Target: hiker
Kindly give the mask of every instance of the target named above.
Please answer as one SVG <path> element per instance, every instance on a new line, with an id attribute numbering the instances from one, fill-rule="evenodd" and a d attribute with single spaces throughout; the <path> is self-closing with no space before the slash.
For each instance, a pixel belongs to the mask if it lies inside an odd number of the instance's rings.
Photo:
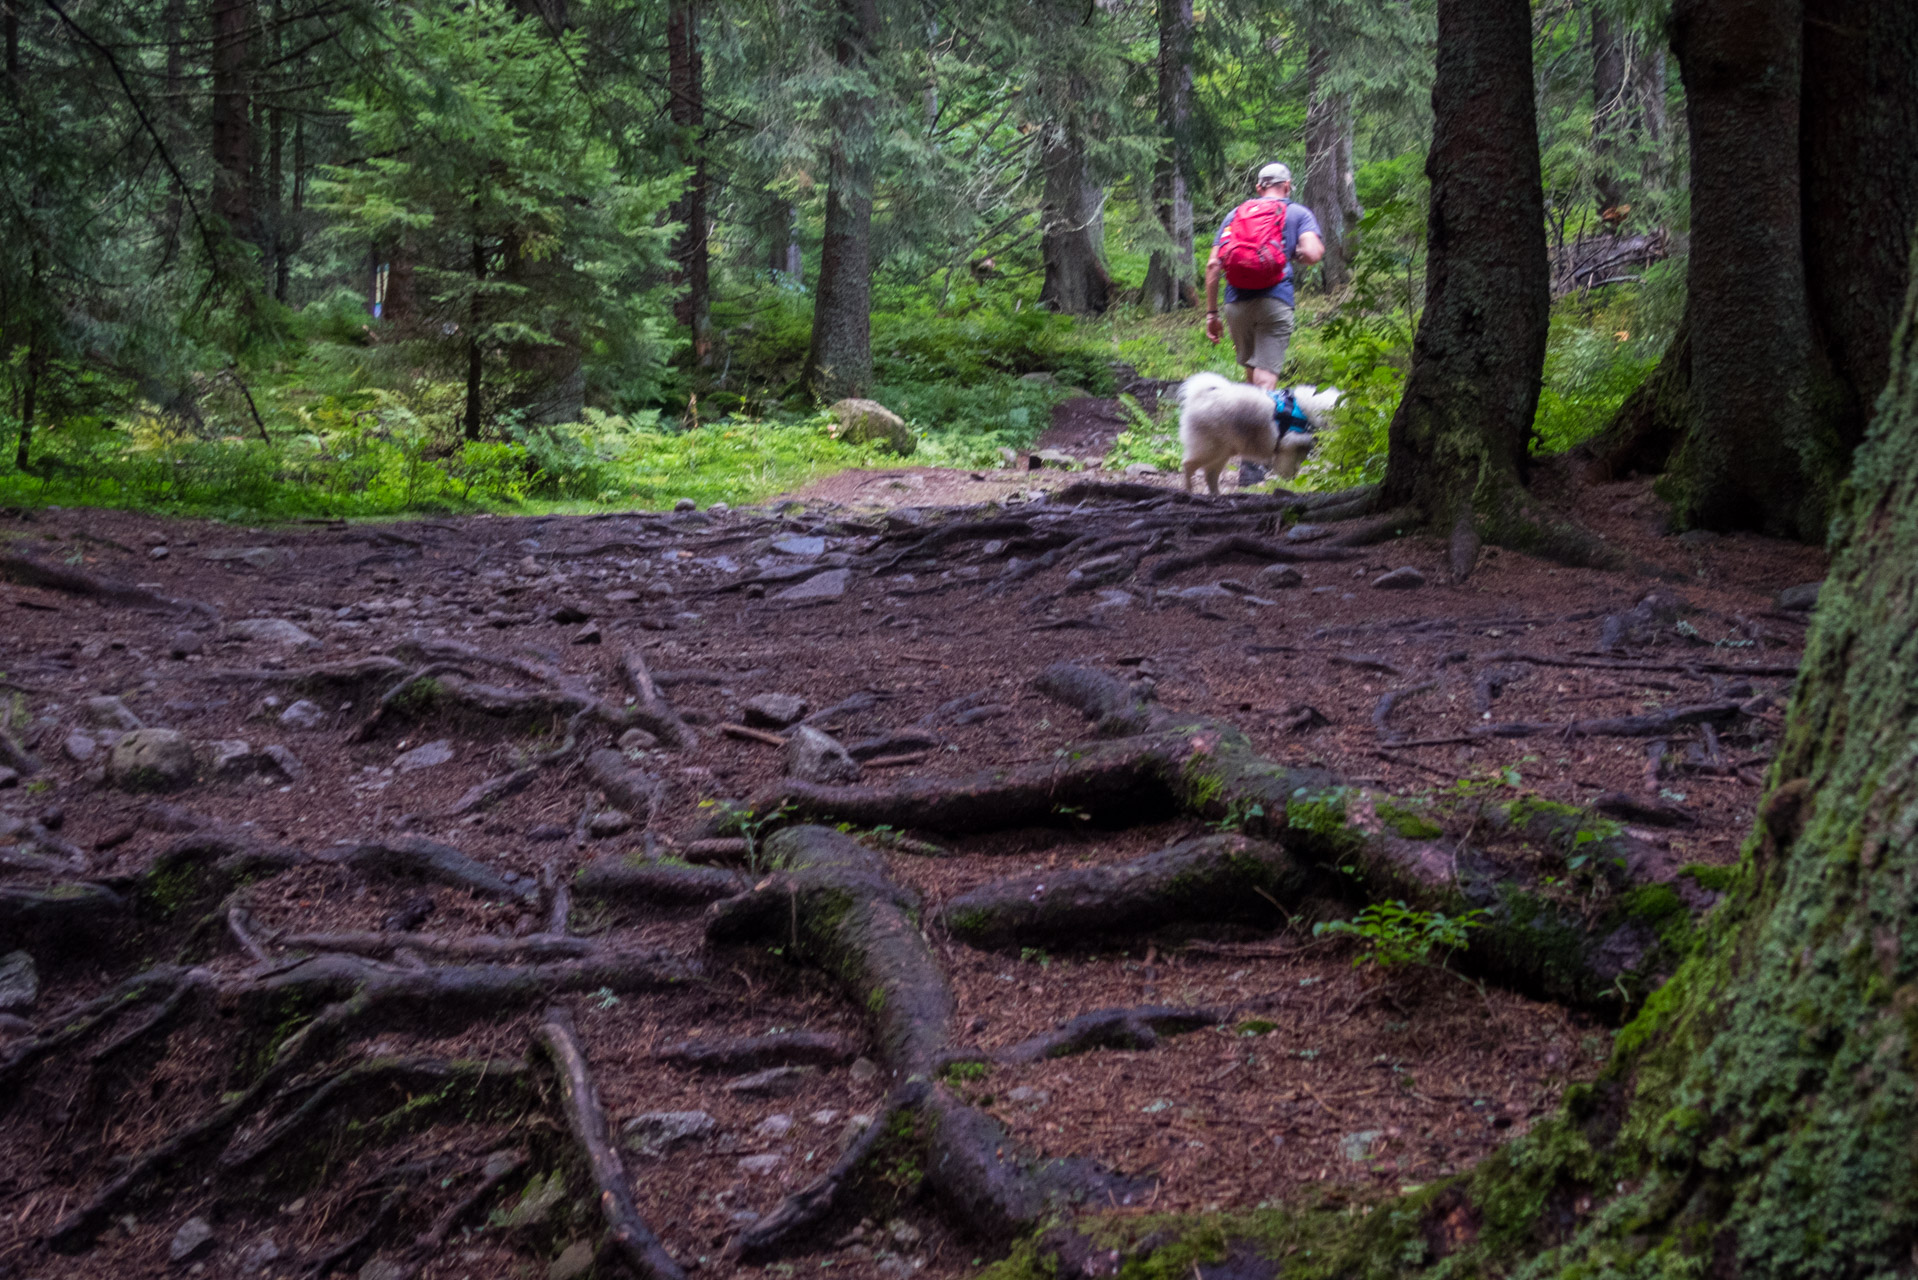
<path id="1" fill-rule="evenodd" d="M 1275 397 L 1275 413 L 1284 406 L 1276 391 L 1294 323 L 1293 263 L 1316 264 L 1324 255 L 1324 246 L 1316 218 L 1309 208 L 1290 201 L 1291 172 L 1283 162 L 1261 167 L 1256 180 L 1257 195 L 1234 209 L 1222 223 L 1207 265 L 1205 333 L 1216 344 L 1229 327 L 1239 363 L 1245 368 L 1247 382 Z M 1240 486 L 1259 482 L 1266 475 L 1263 466 L 1241 461 Z M 1218 289 L 1222 275 L 1227 286 L 1223 324 L 1218 306 Z"/>

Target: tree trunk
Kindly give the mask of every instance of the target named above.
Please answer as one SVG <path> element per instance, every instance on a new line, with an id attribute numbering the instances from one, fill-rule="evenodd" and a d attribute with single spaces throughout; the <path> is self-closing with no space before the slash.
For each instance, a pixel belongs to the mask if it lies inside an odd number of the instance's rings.
<path id="1" fill-rule="evenodd" d="M 1849 456 L 1833 425 L 1840 392 L 1812 338 L 1805 268 L 1798 164 L 1803 10 L 1798 0 L 1680 0 L 1673 14 L 1673 40 L 1684 76 L 1691 133 L 1692 236 L 1689 269 L 1692 388 L 1690 425 L 1660 486 L 1681 526 L 1720 530 L 1751 528 L 1804 540 L 1821 539 Z"/>
<path id="2" fill-rule="evenodd" d="M 487 264 L 484 246 L 476 234 L 471 244 L 471 268 L 475 284 L 469 311 L 468 354 L 464 419 L 464 435 L 467 440 L 479 440 L 482 416 L 483 356 L 481 345 L 481 328 L 482 314 L 481 287 L 487 276 Z"/>
<path id="3" fill-rule="evenodd" d="M 874 167 L 876 105 L 866 69 L 880 28 L 876 0 L 839 0 L 835 59 L 852 83 L 835 97 L 830 109 L 828 183 L 819 279 L 815 297 L 811 342 L 802 378 L 811 393 L 824 402 L 864 393 L 871 379 L 870 305 L 872 188 Z"/>
<path id="4" fill-rule="evenodd" d="M 704 362 L 710 347 L 710 254 L 708 228 L 709 183 L 704 141 L 703 62 L 699 38 L 697 0 L 674 0 L 668 11 L 668 81 L 672 120 L 678 132 L 682 161 L 691 161 L 692 171 L 685 191 L 672 207 L 670 217 L 681 226 L 673 250 L 675 282 L 684 287 L 674 306 L 675 319 L 689 332 L 695 362 Z"/>
<path id="5" fill-rule="evenodd" d="M 1918 216 L 1918 7 L 1861 0 L 1830 0 L 1806 21 L 1800 149 L 1804 198 L 1804 248 L 1813 328 L 1844 391 L 1834 429 L 1846 448 L 1856 447 L 1886 379 L 1891 341 L 1907 279 L 1909 232 Z"/>
<path id="6" fill-rule="evenodd" d="M 212 48 L 211 152 L 215 168 L 211 205 L 237 239 L 256 244 L 259 231 L 251 197 L 253 185 L 253 151 L 249 75 L 251 64 L 252 0 L 211 0 Z"/>
<path id="7" fill-rule="evenodd" d="M 1594 164 L 1593 182 L 1600 211 L 1616 207 L 1625 201 L 1625 189 L 1619 163 L 1619 136 L 1628 113 L 1628 99 L 1633 96 L 1628 85 L 1628 51 L 1618 24 L 1596 9 L 1591 14 L 1591 33 L 1593 60 L 1593 102 L 1592 145 Z"/>
<path id="8" fill-rule="evenodd" d="M 1144 298 L 1154 311 L 1163 313 L 1194 304 L 1194 214 L 1192 201 L 1191 100 L 1193 85 L 1193 48 L 1194 14 L 1192 0 L 1158 0 L 1159 45 L 1158 54 L 1158 125 L 1164 151 L 1155 170 L 1154 191 L 1158 220 L 1173 247 L 1152 252 L 1144 284 Z"/>
<path id="9" fill-rule="evenodd" d="M 15 455 L 15 466 L 21 471 L 29 470 L 32 433 L 40 378 L 44 362 L 38 331 L 30 331 L 24 371 L 24 378 Z"/>
<path id="10" fill-rule="evenodd" d="M 1042 242 L 1044 275 L 1039 302 L 1057 312 L 1076 315 L 1101 314 L 1109 306 L 1111 281 L 1102 257 L 1103 190 L 1089 182 L 1085 154 L 1071 122 L 1061 120 L 1046 125 L 1042 159 L 1045 176 Z"/>
<path id="11" fill-rule="evenodd" d="M 803 253 L 797 238 L 796 209 L 790 201 L 774 200 L 767 217 L 765 231 L 767 242 L 767 265 L 770 270 L 783 273 L 795 284 L 803 281 Z"/>
<path id="12" fill-rule="evenodd" d="M 1312 48 L 1308 55 L 1308 106 L 1306 122 L 1307 167 L 1301 201 L 1312 209 L 1320 225 L 1326 253 L 1319 266 L 1319 283 L 1327 293 L 1342 289 L 1350 280 L 1349 260 L 1356 223 L 1362 211 L 1358 207 L 1352 155 L 1354 126 L 1350 93 L 1333 91 L 1329 82 L 1331 53 L 1323 44 Z"/>
<path id="13" fill-rule="evenodd" d="M 1454 574 L 1470 573 L 1480 537 L 1522 546 L 1539 538 L 1522 491 L 1545 354 L 1549 311 L 1549 286 L 1537 128 L 1533 101 L 1530 12 L 1527 0 L 1439 0 L 1433 138 L 1426 167 L 1431 186 L 1425 307 L 1415 338 L 1412 369 L 1389 430 L 1388 463 L 1379 498 L 1385 507 L 1410 507 L 1454 533 Z"/>

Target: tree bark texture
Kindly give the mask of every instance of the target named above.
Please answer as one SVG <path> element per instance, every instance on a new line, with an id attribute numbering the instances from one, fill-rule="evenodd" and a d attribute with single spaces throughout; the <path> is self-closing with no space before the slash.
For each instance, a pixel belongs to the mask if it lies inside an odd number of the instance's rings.
<path id="1" fill-rule="evenodd" d="M 1525 518 L 1520 499 L 1547 342 L 1549 286 L 1537 127 L 1533 100 L 1530 13 L 1525 0 L 1440 0 L 1434 102 L 1435 128 L 1426 168 L 1431 187 L 1426 306 L 1415 337 L 1412 368 L 1389 430 L 1388 463 L 1380 494 L 1381 507 L 1412 507 L 1434 522 L 1477 530 L 1495 540 L 1524 545 Z M 1471 556 L 1454 569 L 1469 573 Z"/>
<path id="2" fill-rule="evenodd" d="M 1164 152 L 1155 170 L 1154 195 L 1158 219 L 1172 246 L 1151 253 L 1144 284 L 1144 300 L 1155 311 L 1163 313 L 1194 304 L 1194 214 L 1192 198 L 1191 103 L 1193 84 L 1193 52 L 1194 14 L 1192 0 L 1158 0 L 1158 125 Z"/>
<path id="3" fill-rule="evenodd" d="M 256 244 L 259 235 L 252 198 L 253 140 L 251 122 L 251 86 L 253 6 L 250 0 L 212 0 L 210 12 L 212 27 L 211 63 L 212 79 L 210 124 L 212 157 L 215 167 L 211 205 L 237 239 Z"/>
<path id="4" fill-rule="evenodd" d="M 1802 167 L 1805 260 L 1814 334 L 1822 343 L 1844 393 L 1835 430 L 1847 449 L 1858 444 L 1886 379 L 1892 339 L 1907 279 L 1912 227 L 1918 220 L 1918 37 L 1918 7 L 1861 0 L 1833 0 L 1808 12 L 1805 26 L 1800 148 Z"/>
<path id="5" fill-rule="evenodd" d="M 1680 0 L 1673 14 L 1673 40 L 1685 82 L 1691 131 L 1692 236 L 1689 275 L 1692 364 L 1691 421 L 1660 488 L 1681 525 L 1720 530 L 1751 528 L 1804 540 L 1821 539 L 1849 456 L 1834 426 L 1842 393 L 1813 338 L 1804 259 L 1799 164 L 1802 7 L 1796 0 Z"/>
<path id="6" fill-rule="evenodd" d="M 1350 257 L 1356 246 L 1356 225 L 1363 212 L 1357 199 L 1353 150 L 1354 123 L 1350 93 L 1333 90 L 1329 82 L 1331 51 L 1321 44 L 1308 53 L 1308 106 L 1305 129 L 1308 160 L 1301 199 L 1318 218 L 1326 253 L 1319 266 L 1319 285 L 1329 293 L 1343 288 L 1350 280 Z"/>
<path id="7" fill-rule="evenodd" d="M 703 361 L 710 348 L 710 308 L 709 181 L 704 144 L 703 59 L 700 46 L 698 0 L 675 0 L 668 10 L 668 83 L 672 120 L 678 133 L 682 159 L 693 167 L 685 191 L 673 205 L 670 217 L 682 227 L 674 243 L 675 281 L 685 289 L 675 302 L 675 319 L 689 332 L 695 361 Z"/>
<path id="8" fill-rule="evenodd" d="M 1103 190 L 1090 180 L 1084 146 L 1070 117 L 1046 124 L 1042 160 L 1045 175 L 1042 244 L 1044 274 L 1039 303 L 1063 314 L 1094 315 L 1102 313 L 1110 303 L 1111 279 L 1102 257 Z"/>
<path id="9" fill-rule="evenodd" d="M 811 341 L 802 381 L 822 402 L 862 394 L 870 383 L 872 367 L 870 321 L 872 195 L 877 104 L 866 71 L 881 27 L 876 0 L 839 0 L 835 60 L 854 83 L 837 95 L 831 107 L 827 192 L 819 278 L 815 295 Z"/>
<path id="10" fill-rule="evenodd" d="M 1592 146 L 1594 161 L 1593 183 L 1601 212 L 1624 202 L 1625 188 L 1619 168 L 1618 143 L 1626 115 L 1628 96 L 1628 54 L 1622 32 L 1615 20 L 1596 10 L 1590 15 L 1593 62 L 1593 109 Z"/>

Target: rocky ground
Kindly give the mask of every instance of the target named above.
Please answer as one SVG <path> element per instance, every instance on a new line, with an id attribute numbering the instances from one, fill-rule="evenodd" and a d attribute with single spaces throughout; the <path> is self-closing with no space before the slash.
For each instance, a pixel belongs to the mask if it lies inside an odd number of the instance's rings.
<path id="1" fill-rule="evenodd" d="M 1522 1131 L 1609 1053 L 1609 1029 L 1669 962 L 1745 832 L 1800 648 L 1818 551 L 1752 537 L 1669 536 L 1648 484 L 1545 476 L 1540 501 L 1604 539 L 1623 569 L 1572 569 L 1493 551 L 1465 584 L 1446 581 L 1443 548 L 1338 508 L 1249 493 L 1211 500 L 1069 472 L 945 473 L 909 468 L 841 475 L 764 509 L 259 528 L 55 509 L 0 516 L 0 1148 L 0 1276 L 495 1276 L 816 1270 L 892 1276 L 962 1274 L 1050 1216 L 1245 1208 L 1314 1191 L 1334 1204 L 1445 1176 Z M 1383 969 L 1325 923 L 1381 900 L 1487 915 L 1465 954 Z M 1621 913 L 1660 893 L 1651 923 Z"/>

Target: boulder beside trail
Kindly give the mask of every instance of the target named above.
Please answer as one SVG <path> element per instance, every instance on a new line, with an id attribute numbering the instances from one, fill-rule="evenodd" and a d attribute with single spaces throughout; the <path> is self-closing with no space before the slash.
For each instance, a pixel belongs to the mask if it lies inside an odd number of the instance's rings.
<path id="1" fill-rule="evenodd" d="M 107 759 L 107 777 L 119 788 L 129 791 L 159 791 L 175 789 L 189 784 L 195 776 L 195 753 L 187 737 L 176 730 L 147 728 L 127 733 L 116 742 Z"/>
<path id="2" fill-rule="evenodd" d="M 875 401 L 861 398 L 847 398 L 834 403 L 827 409 L 836 421 L 836 437 L 852 444 L 883 441 L 896 453 L 902 456 L 910 455 L 916 448 L 916 439 L 902 417 Z"/>
<path id="3" fill-rule="evenodd" d="M 828 734 L 802 724 L 794 732 L 785 749 L 785 768 L 788 775 L 803 781 L 829 785 L 848 784 L 858 781 L 861 774 L 860 767 L 842 744 Z"/>

